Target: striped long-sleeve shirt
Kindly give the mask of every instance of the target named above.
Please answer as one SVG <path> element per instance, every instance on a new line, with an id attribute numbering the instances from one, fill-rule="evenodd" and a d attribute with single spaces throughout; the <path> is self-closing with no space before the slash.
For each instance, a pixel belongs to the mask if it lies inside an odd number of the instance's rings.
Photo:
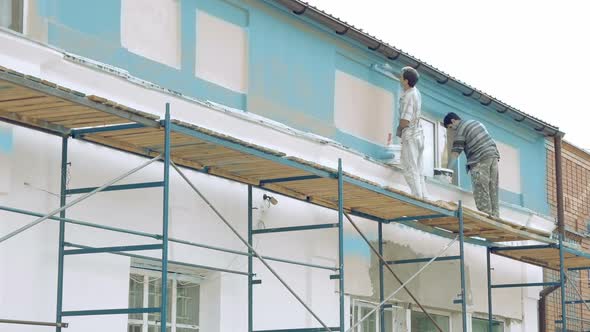
<path id="1" fill-rule="evenodd" d="M 458 125 L 453 143 L 452 152 L 460 153 L 465 151 L 467 159 L 467 168 L 479 162 L 484 159 L 493 157 L 498 158 L 500 157 L 496 144 L 482 123 L 474 120 L 462 120 Z"/>

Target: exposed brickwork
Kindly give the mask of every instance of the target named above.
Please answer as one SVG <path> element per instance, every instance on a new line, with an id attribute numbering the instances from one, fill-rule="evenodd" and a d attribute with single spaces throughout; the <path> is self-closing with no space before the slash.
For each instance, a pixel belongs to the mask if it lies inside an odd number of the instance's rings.
<path id="1" fill-rule="evenodd" d="M 588 232 L 588 223 L 590 219 L 590 154 L 564 141 L 562 151 L 562 164 L 564 189 L 565 223 L 568 240 L 578 242 L 584 249 L 590 251 L 590 239 L 583 235 Z M 547 142 L 547 177 L 546 181 L 549 205 L 553 216 L 557 215 L 554 148 L 552 140 Z M 583 305 L 569 305 L 567 315 L 589 321 L 583 325 L 581 321 L 568 320 L 568 331 L 590 331 L 590 311 Z M 547 298 L 546 307 L 547 332 L 557 331 L 554 321 L 561 319 L 561 310 L 559 289 Z M 571 276 L 585 299 L 590 299 L 590 293 L 589 276 L 586 270 Z M 559 275 L 552 271 L 545 271 L 545 280 L 553 280 Z M 574 293 L 573 288 L 569 286 L 567 299 L 580 299 Z"/>

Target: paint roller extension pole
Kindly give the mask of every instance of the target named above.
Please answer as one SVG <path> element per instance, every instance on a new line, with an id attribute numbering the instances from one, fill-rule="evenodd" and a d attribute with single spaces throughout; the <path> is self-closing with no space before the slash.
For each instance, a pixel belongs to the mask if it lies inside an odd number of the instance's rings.
<path id="1" fill-rule="evenodd" d="M 388 301 L 392 298 L 404 287 L 408 284 L 424 270 L 439 257 L 443 254 L 457 241 L 458 237 L 455 237 L 452 241 L 445 246 L 437 255 L 430 260 L 421 268 L 391 294 L 383 301 L 380 303 L 373 309 L 348 329 L 345 331 L 347 332 L 351 331 L 369 317 Z"/>
<path id="2" fill-rule="evenodd" d="M 160 159 L 161 155 L 158 156 L 143 164 L 114 179 L 86 194 L 63 206 L 50 212 L 44 216 L 0 238 L 0 243 L 1 243 L 13 237 L 38 224 L 48 219 L 58 213 L 69 208 L 74 205 L 80 202 L 101 191 L 115 183 L 140 170 L 146 167 L 154 162 L 159 159 Z"/>
<path id="3" fill-rule="evenodd" d="M 401 280 L 386 261 L 377 249 L 370 243 L 368 239 L 348 214 L 344 212 L 344 215 L 359 234 L 365 241 L 373 252 L 379 259 L 382 266 L 384 265 L 395 278 L 399 284 L 404 284 Z M 415 297 L 410 291 L 407 287 L 403 286 L 403 288 L 412 299 L 419 307 L 425 314 L 440 332 L 443 332 L 442 328 L 438 324 L 434 319 L 426 310 Z"/>
<path id="4" fill-rule="evenodd" d="M 328 332 L 333 332 L 312 310 L 277 273 L 267 262 L 239 233 L 221 214 L 194 185 L 175 163 L 171 162 L 171 164 L 178 173 L 198 195 L 226 225 L 239 239 L 264 265 L 279 281 L 296 299 Z"/>

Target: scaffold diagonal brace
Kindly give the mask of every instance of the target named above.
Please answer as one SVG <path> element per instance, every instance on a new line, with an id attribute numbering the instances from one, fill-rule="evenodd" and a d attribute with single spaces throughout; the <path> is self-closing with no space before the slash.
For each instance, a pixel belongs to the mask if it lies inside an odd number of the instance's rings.
<path id="1" fill-rule="evenodd" d="M 37 219 L 6 235 L 0 238 L 0 243 L 1 243 L 25 231 L 50 218 L 56 214 L 69 208 L 81 202 L 99 192 L 119 181 L 136 172 L 146 167 L 161 158 L 161 155 L 158 156 L 139 166 L 112 180 L 84 195 L 61 207 L 50 212 L 44 216 Z"/>

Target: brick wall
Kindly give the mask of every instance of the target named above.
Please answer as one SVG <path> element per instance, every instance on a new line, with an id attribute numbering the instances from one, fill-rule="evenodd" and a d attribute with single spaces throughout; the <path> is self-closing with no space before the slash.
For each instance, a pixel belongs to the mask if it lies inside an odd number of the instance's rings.
<path id="1" fill-rule="evenodd" d="M 585 250 L 590 251 L 590 238 L 584 236 L 588 231 L 588 223 L 590 219 L 590 153 L 580 149 L 566 142 L 563 142 L 562 153 L 562 163 L 564 191 L 565 223 L 568 240 L 578 242 Z M 557 214 L 556 186 L 555 181 L 555 162 L 553 140 L 547 142 L 547 186 L 548 200 L 552 214 L 555 218 Z M 568 305 L 567 309 L 568 323 L 568 331 L 590 331 L 590 311 L 583 305 Z M 547 332 L 560 331 L 556 326 L 555 321 L 561 318 L 560 294 L 558 289 L 548 297 L 546 303 Z M 571 279 L 576 285 L 585 299 L 590 299 L 590 292 L 588 271 L 582 271 L 571 275 Z M 550 281 L 558 280 L 558 274 L 553 271 L 545 270 L 545 280 Z M 568 286 L 567 299 L 578 300 L 579 298 L 572 288 Z M 577 321 L 571 318 L 583 319 Z"/>

